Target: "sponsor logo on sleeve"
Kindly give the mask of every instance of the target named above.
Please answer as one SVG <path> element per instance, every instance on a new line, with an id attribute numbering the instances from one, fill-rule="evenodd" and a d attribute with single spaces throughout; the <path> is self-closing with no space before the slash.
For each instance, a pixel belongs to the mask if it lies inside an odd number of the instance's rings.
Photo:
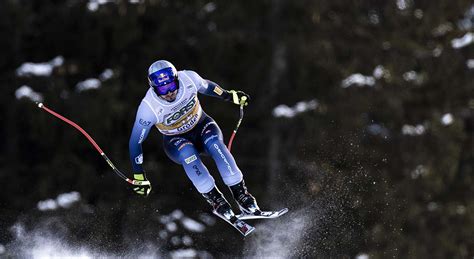
<path id="1" fill-rule="evenodd" d="M 141 124 L 141 125 L 146 127 L 150 125 L 151 123 L 151 121 L 147 121 L 142 119 L 139 119 L 139 124 Z"/>
<path id="2" fill-rule="evenodd" d="M 137 164 L 143 164 L 143 154 L 141 154 L 136 157 L 135 158 L 136 165 Z"/>
<path id="3" fill-rule="evenodd" d="M 219 95 L 222 95 L 223 91 L 222 88 L 221 88 L 218 86 L 216 86 L 213 91 L 215 91 L 213 92 Z"/>
<path id="4" fill-rule="evenodd" d="M 196 155 L 193 155 L 185 159 L 186 164 L 189 164 L 194 161 L 198 159 L 197 158 Z"/>
<path id="5" fill-rule="evenodd" d="M 141 144 L 143 142 L 146 131 L 146 129 L 142 129 L 139 139 L 138 144 Z"/>

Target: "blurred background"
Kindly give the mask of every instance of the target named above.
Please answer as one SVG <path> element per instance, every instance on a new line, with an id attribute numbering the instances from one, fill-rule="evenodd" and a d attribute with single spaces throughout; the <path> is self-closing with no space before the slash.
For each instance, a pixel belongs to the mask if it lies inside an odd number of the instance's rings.
<path id="1" fill-rule="evenodd" d="M 48 1 L 5 0 L 0 2 L 0 84 L 1 88 L 0 207 L 0 256 L 25 258 L 56 256 L 155 258 L 222 258 L 235 257 L 258 258 L 472 258 L 474 254 L 474 24 L 474 4 L 470 0 L 310 1 L 271 0 L 249 1 L 211 1 L 132 0 Z M 39 101 L 76 122 L 91 134 L 117 167 L 131 177 L 128 153 L 128 141 L 137 108 L 148 87 L 146 76 L 148 66 L 157 59 L 168 59 L 179 69 L 193 70 L 227 89 L 243 90 L 252 97 L 232 150 L 251 192 L 264 209 L 290 208 L 290 212 L 278 220 L 248 221 L 258 229 L 245 239 L 230 226 L 214 217 L 179 165 L 172 163 L 162 151 L 162 136 L 154 129 L 144 144 L 144 165 L 154 189 L 148 198 L 137 197 L 123 180 L 117 177 L 86 139 L 71 127 L 37 108 L 34 101 Z M 202 95 L 201 100 L 204 110 L 218 122 L 227 141 L 239 116 L 238 106 Z M 231 195 L 223 184 L 211 159 L 203 159 L 228 199 Z"/>

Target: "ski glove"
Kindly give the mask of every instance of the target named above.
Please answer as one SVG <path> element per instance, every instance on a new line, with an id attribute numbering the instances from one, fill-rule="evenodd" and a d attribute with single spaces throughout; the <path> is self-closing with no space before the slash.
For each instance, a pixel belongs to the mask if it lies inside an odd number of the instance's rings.
<path id="1" fill-rule="evenodd" d="M 152 189 L 151 184 L 147 179 L 145 175 L 145 173 L 134 173 L 134 179 L 137 183 L 137 185 L 134 185 L 133 190 L 135 192 L 140 195 L 147 196 L 148 196 Z"/>
<path id="2" fill-rule="evenodd" d="M 227 90 L 228 96 L 226 99 L 228 101 L 232 101 L 234 104 L 239 105 L 247 106 L 250 99 L 250 96 L 242 91 L 229 90 L 228 92 Z"/>

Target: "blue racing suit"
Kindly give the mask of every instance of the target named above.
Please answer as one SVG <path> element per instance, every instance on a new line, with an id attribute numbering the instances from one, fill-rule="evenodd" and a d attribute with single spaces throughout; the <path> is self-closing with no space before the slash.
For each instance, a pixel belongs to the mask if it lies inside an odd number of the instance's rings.
<path id="1" fill-rule="evenodd" d="M 164 149 L 168 157 L 175 162 L 182 165 L 188 177 L 200 193 L 207 193 L 215 187 L 215 181 L 200 158 L 200 152 L 207 152 L 215 162 L 225 184 L 231 186 L 241 182 L 243 178 L 242 174 L 233 157 L 224 144 L 222 132 L 216 122 L 202 110 L 197 95 L 199 93 L 224 99 L 228 98 L 228 93 L 213 82 L 201 78 L 195 71 L 178 71 L 179 88 L 176 99 L 171 103 L 157 96 L 151 87 L 139 106 L 129 142 L 129 149 L 133 172 L 143 172 L 143 153 L 141 145 L 147 137 L 154 124 L 163 135 Z"/>

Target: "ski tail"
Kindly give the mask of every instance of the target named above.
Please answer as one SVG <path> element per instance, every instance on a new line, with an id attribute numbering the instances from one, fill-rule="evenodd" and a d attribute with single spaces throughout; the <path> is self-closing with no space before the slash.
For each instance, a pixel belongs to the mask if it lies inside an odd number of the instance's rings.
<path id="1" fill-rule="evenodd" d="M 213 213 L 220 218 L 231 225 L 244 236 L 247 236 L 255 230 L 255 227 L 252 226 L 240 219 L 235 216 L 233 216 L 229 218 L 227 218 L 220 214 L 216 211 L 214 209 Z"/>

